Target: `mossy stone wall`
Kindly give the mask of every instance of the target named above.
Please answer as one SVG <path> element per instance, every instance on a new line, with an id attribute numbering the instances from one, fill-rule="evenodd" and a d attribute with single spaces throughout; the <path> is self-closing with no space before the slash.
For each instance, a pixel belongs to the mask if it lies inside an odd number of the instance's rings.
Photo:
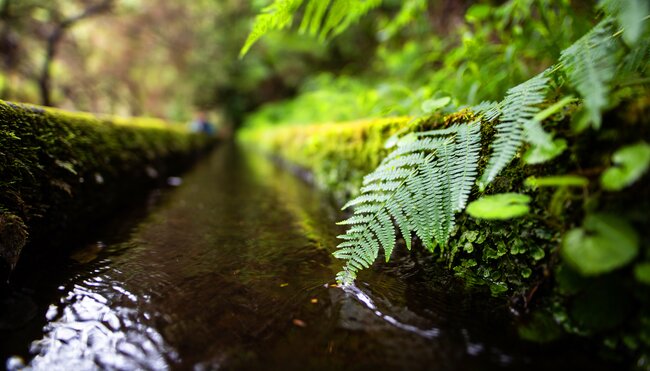
<path id="1" fill-rule="evenodd" d="M 213 144 L 215 139 L 189 132 L 181 125 L 170 124 L 161 120 L 146 118 L 128 119 L 96 116 L 85 113 L 75 113 L 49 108 L 0 101 L 0 265 L 5 265 L 4 270 L 13 269 L 25 244 L 48 240 L 43 246 L 55 246 L 64 234 L 71 236 L 107 216 L 135 192 L 144 188 L 173 171 L 177 171 Z"/>

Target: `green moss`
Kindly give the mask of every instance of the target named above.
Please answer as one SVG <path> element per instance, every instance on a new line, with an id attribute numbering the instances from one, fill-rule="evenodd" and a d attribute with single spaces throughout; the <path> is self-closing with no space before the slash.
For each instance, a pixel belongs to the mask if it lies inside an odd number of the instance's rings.
<path id="1" fill-rule="evenodd" d="M 5 227 L 10 219 L 14 225 L 20 220 L 31 241 L 47 238 L 49 242 L 74 229 L 80 230 L 105 216 L 133 192 L 151 183 L 151 178 L 176 170 L 211 145 L 213 140 L 187 131 L 183 126 L 170 124 L 161 120 L 145 118 L 126 119 L 96 116 L 85 113 L 73 113 L 55 109 L 0 101 L 0 209 Z M 13 251 L 20 245 L 20 232 L 3 235 L 1 244 L 14 246 Z M 11 265 L 13 258 L 5 256 Z"/>
<path id="2" fill-rule="evenodd" d="M 385 140 L 411 123 L 408 118 L 389 118 L 391 119 L 364 120 L 347 123 L 336 123 L 305 126 L 284 126 L 262 129 L 248 129 L 240 132 L 239 139 L 246 144 L 278 157 L 292 164 L 308 170 L 313 176 L 314 183 L 321 188 L 330 191 L 340 202 L 357 193 L 363 177 L 378 165 L 388 152 L 384 147 Z"/>

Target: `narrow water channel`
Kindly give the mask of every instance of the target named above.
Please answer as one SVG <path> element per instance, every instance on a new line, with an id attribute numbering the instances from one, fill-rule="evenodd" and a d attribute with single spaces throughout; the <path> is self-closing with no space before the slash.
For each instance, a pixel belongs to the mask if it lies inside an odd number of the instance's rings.
<path id="1" fill-rule="evenodd" d="M 356 286 L 344 289 L 333 286 L 333 278 L 340 265 L 331 255 L 340 229 L 333 223 L 342 217 L 325 196 L 260 156 L 245 153 L 232 145 L 223 145 L 184 177 L 181 186 L 164 191 L 160 201 L 143 219 L 117 221 L 114 235 L 109 231 L 102 241 L 75 252 L 67 263 L 49 273 L 40 272 L 38 282 L 25 282 L 20 295 L 33 301 L 33 319 L 21 327 L 0 329 L 0 350 L 9 369 L 31 368 L 44 370 L 129 369 L 264 369 L 335 370 L 402 369 L 406 370 L 533 369 L 563 368 L 583 363 L 586 356 L 575 349 L 563 347 L 543 348 L 518 341 L 501 308 L 483 298 L 468 297 L 448 276 L 424 277 L 407 255 L 396 263 L 362 274 Z"/>

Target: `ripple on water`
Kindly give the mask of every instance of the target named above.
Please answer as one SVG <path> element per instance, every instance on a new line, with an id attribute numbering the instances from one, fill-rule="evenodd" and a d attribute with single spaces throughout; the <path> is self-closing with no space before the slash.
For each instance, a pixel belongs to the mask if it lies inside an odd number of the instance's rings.
<path id="1" fill-rule="evenodd" d="M 97 276 L 85 280 L 73 286 L 60 301 L 59 305 L 51 304 L 46 314 L 48 322 L 44 329 L 44 337 L 31 343 L 30 352 L 36 355 L 26 368 L 36 369 L 72 369 L 81 370 L 101 368 L 106 369 L 140 369 L 165 370 L 178 361 L 178 356 L 174 350 L 168 346 L 161 335 L 137 309 L 137 296 L 103 276 Z M 13 358 L 7 362 L 7 368 L 11 370 L 22 369 L 22 363 Z M 125 300 L 135 306 L 114 305 L 116 303 L 124 303 Z"/>

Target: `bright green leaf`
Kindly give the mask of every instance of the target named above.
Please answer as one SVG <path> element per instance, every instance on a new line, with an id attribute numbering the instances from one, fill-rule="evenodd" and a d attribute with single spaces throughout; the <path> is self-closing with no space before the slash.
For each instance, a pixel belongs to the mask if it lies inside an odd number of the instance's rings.
<path id="1" fill-rule="evenodd" d="M 534 145 L 523 155 L 524 161 L 528 164 L 537 164 L 545 162 L 550 160 L 560 155 L 567 148 L 567 144 L 566 140 L 559 138 L 561 139 L 556 139 L 551 142 L 546 146 L 540 146 Z"/>
<path id="2" fill-rule="evenodd" d="M 491 294 L 494 296 L 498 296 L 508 291 L 508 287 L 506 283 L 500 282 L 496 283 L 494 283 L 490 285 Z"/>
<path id="3" fill-rule="evenodd" d="M 601 177 L 601 184 L 606 190 L 617 191 L 622 189 L 633 183 L 641 177 L 647 170 L 650 164 L 650 145 L 644 142 L 626 146 L 616 151 L 612 157 L 613 163 L 617 165 L 606 170 Z"/>
<path id="4" fill-rule="evenodd" d="M 626 43 L 631 46 L 635 44 L 643 32 L 643 29 L 645 25 L 645 18 L 650 14 L 649 4 L 647 0 L 629 0 L 621 2 L 621 8 L 618 17 L 619 24 L 623 27 L 623 38 Z"/>
<path id="5" fill-rule="evenodd" d="M 565 235 L 561 251 L 562 255 L 567 262 L 583 275 L 588 276 L 606 273 L 626 265 L 637 255 L 639 248 L 638 236 L 635 231 L 627 222 L 615 216 L 603 214 L 592 214 L 585 218 L 582 228 L 577 228 L 570 231 Z"/>
<path id="6" fill-rule="evenodd" d="M 422 104 L 421 108 L 424 113 L 432 113 L 441 109 L 448 105 L 451 101 L 451 97 L 442 97 L 444 98 L 432 99 L 428 100 L 422 103 Z"/>
<path id="7" fill-rule="evenodd" d="M 519 217 L 525 215 L 529 212 L 529 207 L 530 197 L 526 195 L 514 193 L 503 193 L 494 195 L 484 196 L 470 203 L 467 208 L 468 214 L 475 218 L 489 219 L 494 220 L 501 220 Z"/>
<path id="8" fill-rule="evenodd" d="M 544 258 L 545 257 L 545 253 L 544 250 L 539 247 L 534 247 L 531 251 L 531 256 L 536 260 L 540 260 Z"/>
<path id="9" fill-rule="evenodd" d="M 524 183 L 526 186 L 534 188 L 541 187 L 586 187 L 589 183 L 585 177 L 573 175 L 560 175 L 558 176 L 536 177 L 532 176 L 527 178 Z"/>
<path id="10" fill-rule="evenodd" d="M 491 14 L 492 7 L 486 4 L 475 4 L 470 7 L 467 11 L 465 15 L 466 19 L 470 22 L 487 18 Z"/>
<path id="11" fill-rule="evenodd" d="M 590 124 L 590 117 L 589 113 L 584 106 L 577 111 L 572 115 L 570 124 L 571 128 L 574 133 L 578 134 L 589 128 Z"/>
<path id="12" fill-rule="evenodd" d="M 578 100 L 574 97 L 570 95 L 557 102 L 543 110 L 539 112 L 533 117 L 533 121 L 541 122 L 558 112 L 567 105 Z"/>

